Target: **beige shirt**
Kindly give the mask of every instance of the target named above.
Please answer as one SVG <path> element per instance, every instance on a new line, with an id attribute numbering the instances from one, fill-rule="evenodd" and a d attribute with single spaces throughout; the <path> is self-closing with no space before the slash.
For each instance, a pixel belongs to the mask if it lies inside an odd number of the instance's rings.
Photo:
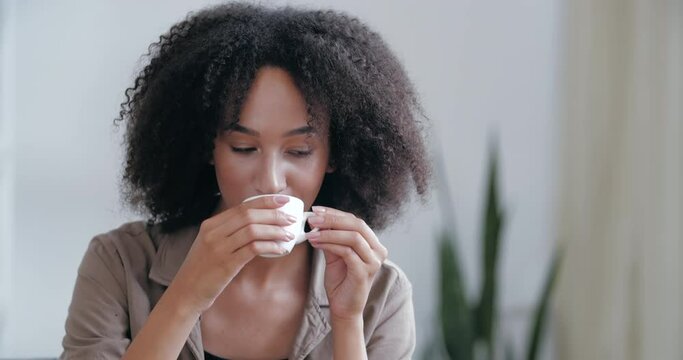
<path id="1" fill-rule="evenodd" d="M 80 265 L 71 303 L 65 325 L 66 332 L 62 344 L 64 350 L 59 359 L 120 359 L 133 338 L 139 333 L 153 308 L 173 279 L 184 260 L 198 232 L 198 226 L 189 227 L 170 234 L 161 234 L 156 227 L 149 227 L 143 222 L 132 222 L 92 239 Z M 415 326 L 411 285 L 403 272 L 392 262 L 387 260 L 376 275 L 364 312 L 364 334 L 369 359 L 411 359 L 415 344 Z M 329 305 L 323 282 L 325 265 L 324 255 L 316 248 L 313 253 L 310 282 L 303 318 L 288 359 L 333 359 Z M 199 320 L 190 333 L 178 359 L 205 359 Z"/>

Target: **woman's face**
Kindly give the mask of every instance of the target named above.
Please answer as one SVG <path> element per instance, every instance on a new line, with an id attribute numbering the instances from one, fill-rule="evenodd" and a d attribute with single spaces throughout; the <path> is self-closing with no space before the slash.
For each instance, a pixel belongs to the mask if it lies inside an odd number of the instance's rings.
<path id="1" fill-rule="evenodd" d="M 222 196 L 218 211 L 222 211 L 237 205 L 248 197 L 263 194 L 283 194 L 295 196 L 303 199 L 306 210 L 312 205 L 320 189 L 325 173 L 333 170 L 329 167 L 328 120 L 319 121 L 316 128 L 309 126 L 306 101 L 289 74 L 281 68 L 268 66 L 260 69 L 257 73 L 245 101 L 236 126 L 226 130 L 220 130 L 214 141 L 215 145 L 213 157 L 218 185 Z"/>

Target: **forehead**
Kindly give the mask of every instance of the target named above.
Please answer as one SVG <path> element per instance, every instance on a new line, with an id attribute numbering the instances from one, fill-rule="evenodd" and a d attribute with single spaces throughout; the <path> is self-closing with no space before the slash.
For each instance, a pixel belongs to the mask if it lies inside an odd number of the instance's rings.
<path id="1" fill-rule="evenodd" d="M 238 122 L 241 126 L 263 132 L 282 133 L 309 125 L 319 132 L 327 129 L 327 121 L 324 116 L 315 116 L 309 113 L 310 108 L 305 97 L 296 84 L 292 76 L 284 69 L 272 66 L 265 66 L 258 70 L 250 87 L 245 96 L 245 100 L 237 117 Z"/>

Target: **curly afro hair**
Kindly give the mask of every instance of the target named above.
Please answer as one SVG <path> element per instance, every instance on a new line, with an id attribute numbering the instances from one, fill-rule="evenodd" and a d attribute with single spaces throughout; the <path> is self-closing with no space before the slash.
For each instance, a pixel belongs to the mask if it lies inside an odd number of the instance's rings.
<path id="1" fill-rule="evenodd" d="M 190 14 L 149 47 L 149 61 L 126 92 L 116 123 L 126 121 L 125 145 L 126 159 L 122 186 L 125 199 L 133 208 L 150 216 L 149 223 L 160 223 L 162 231 L 167 232 L 198 223 L 211 216 L 218 203 L 215 169 L 209 163 L 218 129 L 236 123 L 242 104 L 258 69 L 264 65 L 278 66 L 291 74 L 309 105 L 309 123 L 329 119 L 330 157 L 336 171 L 326 175 L 315 203 L 353 213 L 378 230 L 385 228 L 409 198 L 412 187 L 425 200 L 429 184 L 431 168 L 423 138 L 423 113 L 412 85 L 401 65 L 381 38 L 358 19 L 336 11 L 315 11 L 291 7 L 271 8 L 241 3 L 232 3 L 212 7 Z"/>

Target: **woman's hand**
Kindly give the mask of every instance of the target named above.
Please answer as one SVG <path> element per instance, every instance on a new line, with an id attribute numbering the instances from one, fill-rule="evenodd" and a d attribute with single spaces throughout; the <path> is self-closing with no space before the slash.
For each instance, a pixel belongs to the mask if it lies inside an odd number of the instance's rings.
<path id="1" fill-rule="evenodd" d="M 258 255 L 269 253 L 283 253 L 277 242 L 291 239 L 295 236 L 285 231 L 284 226 L 294 223 L 296 219 L 276 209 L 290 200 L 286 197 L 262 197 L 236 206 L 203 221 L 196 239 L 171 285 L 176 290 L 183 295 L 185 304 L 195 311 L 202 312 L 210 307 L 216 298 L 249 261 Z"/>
<path id="2" fill-rule="evenodd" d="M 326 258 L 325 287 L 330 303 L 330 309 L 333 320 L 352 321 L 362 317 L 362 313 L 365 306 L 374 277 L 387 257 L 388 251 L 381 243 L 370 227 L 362 220 L 349 213 L 330 208 L 317 206 L 312 209 L 317 214 L 308 219 L 310 226 L 319 228 L 320 232 L 311 232 L 306 235 L 313 247 L 323 250 Z"/>

